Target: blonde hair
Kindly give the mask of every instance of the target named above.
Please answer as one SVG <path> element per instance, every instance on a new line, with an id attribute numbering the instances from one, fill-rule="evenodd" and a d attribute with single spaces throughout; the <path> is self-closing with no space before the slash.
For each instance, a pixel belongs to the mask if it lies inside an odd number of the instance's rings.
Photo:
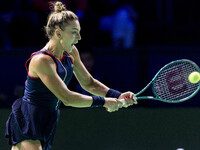
<path id="1" fill-rule="evenodd" d="M 50 5 L 51 10 L 53 7 L 53 11 L 49 14 L 47 24 L 45 27 L 45 31 L 47 36 L 48 36 L 49 40 L 53 35 L 55 30 L 58 26 L 62 31 L 64 27 L 67 24 L 69 24 L 69 21 L 78 20 L 78 18 L 76 14 L 71 11 L 67 10 L 65 6 L 62 2 L 58 1 L 56 2 L 51 2 Z"/>

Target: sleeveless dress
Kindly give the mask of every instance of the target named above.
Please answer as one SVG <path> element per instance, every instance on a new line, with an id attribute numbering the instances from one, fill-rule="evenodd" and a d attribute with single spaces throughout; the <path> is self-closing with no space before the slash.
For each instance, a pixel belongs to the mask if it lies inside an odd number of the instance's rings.
<path id="1" fill-rule="evenodd" d="M 39 77 L 33 77 L 27 74 L 27 79 L 25 83 L 25 90 L 24 95 L 22 98 L 15 100 L 12 106 L 12 110 L 6 123 L 5 137 L 8 138 L 10 145 L 15 145 L 20 142 L 24 140 L 40 140 L 43 150 L 49 150 L 51 149 L 54 136 L 59 117 L 60 112 L 59 108 L 61 101 L 57 99 L 57 98 L 42 82 Z M 41 50 L 32 54 L 30 58 L 27 61 L 25 65 L 28 73 L 28 68 L 30 61 L 35 55 L 42 54 L 50 56 L 54 61 L 56 66 L 57 72 L 60 77 L 65 83 L 67 86 L 73 75 L 73 61 L 68 53 L 64 52 L 62 60 L 60 60 L 54 56 L 46 50 Z"/>

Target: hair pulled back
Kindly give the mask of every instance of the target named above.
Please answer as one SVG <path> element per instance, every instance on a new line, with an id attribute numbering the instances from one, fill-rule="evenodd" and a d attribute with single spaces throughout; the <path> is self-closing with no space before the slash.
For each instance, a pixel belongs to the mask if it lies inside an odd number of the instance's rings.
<path id="1" fill-rule="evenodd" d="M 52 10 L 53 11 L 49 14 L 47 24 L 45 27 L 46 36 L 47 35 L 49 39 L 54 35 L 55 28 L 56 29 L 58 27 L 62 30 L 63 30 L 65 25 L 69 24 L 69 22 L 74 20 L 78 20 L 78 18 L 76 14 L 71 11 L 67 10 L 65 6 L 62 2 L 58 1 L 56 2 L 52 2 L 50 3 L 50 7 Z"/>

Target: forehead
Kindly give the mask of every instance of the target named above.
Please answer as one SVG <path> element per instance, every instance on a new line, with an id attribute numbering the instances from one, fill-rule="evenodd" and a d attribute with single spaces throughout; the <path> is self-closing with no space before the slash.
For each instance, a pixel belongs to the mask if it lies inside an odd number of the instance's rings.
<path id="1" fill-rule="evenodd" d="M 78 20 L 72 20 L 74 21 L 69 21 L 69 22 L 65 27 L 65 29 L 70 30 L 79 30 L 80 32 L 81 27 L 80 29 L 80 24 Z"/>

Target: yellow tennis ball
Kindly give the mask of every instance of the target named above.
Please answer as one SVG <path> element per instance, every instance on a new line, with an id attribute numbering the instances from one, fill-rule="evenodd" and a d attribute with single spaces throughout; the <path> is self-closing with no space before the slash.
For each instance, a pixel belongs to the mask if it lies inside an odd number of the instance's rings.
<path id="1" fill-rule="evenodd" d="M 196 72 L 193 72 L 189 75 L 188 80 L 192 83 L 196 83 L 200 81 L 200 73 L 195 71 Z"/>

